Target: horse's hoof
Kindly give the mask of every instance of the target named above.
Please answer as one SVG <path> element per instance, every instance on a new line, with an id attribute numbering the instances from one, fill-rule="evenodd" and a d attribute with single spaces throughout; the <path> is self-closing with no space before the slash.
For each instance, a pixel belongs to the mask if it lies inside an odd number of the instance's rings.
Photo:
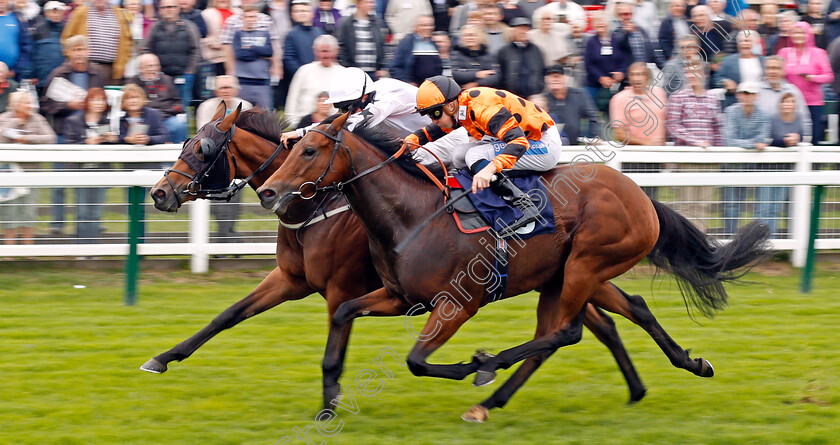
<path id="1" fill-rule="evenodd" d="M 701 358 L 696 359 L 700 362 L 700 370 L 697 375 L 701 377 L 710 377 L 714 376 L 714 369 L 709 361 Z"/>
<path id="2" fill-rule="evenodd" d="M 159 361 L 154 358 L 152 358 L 142 365 L 140 369 L 147 372 L 159 374 L 166 372 L 168 368 L 165 364 L 160 363 Z"/>
<path id="3" fill-rule="evenodd" d="M 484 407 L 480 405 L 474 405 L 470 410 L 466 412 L 461 416 L 462 420 L 467 422 L 478 423 L 485 423 L 489 416 L 488 410 Z"/>
<path id="4" fill-rule="evenodd" d="M 628 401 L 628 405 L 633 405 L 638 402 L 642 400 L 645 397 L 646 393 L 646 389 L 642 389 L 642 390 L 634 394 L 631 394 L 630 400 Z"/>
<path id="5" fill-rule="evenodd" d="M 495 380 L 496 372 L 492 371 L 477 370 L 473 385 L 476 387 L 482 387 L 493 383 Z"/>

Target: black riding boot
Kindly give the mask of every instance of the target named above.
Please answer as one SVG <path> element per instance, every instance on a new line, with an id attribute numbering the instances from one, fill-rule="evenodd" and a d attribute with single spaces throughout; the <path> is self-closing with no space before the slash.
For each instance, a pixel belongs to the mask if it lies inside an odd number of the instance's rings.
<path id="1" fill-rule="evenodd" d="M 539 215 L 539 210 L 528 195 L 517 187 L 514 184 L 510 179 L 499 172 L 498 179 L 490 183 L 491 189 L 506 201 L 522 211 L 524 215 L 505 229 L 503 235 L 510 234 L 532 222 L 538 221 Z"/>

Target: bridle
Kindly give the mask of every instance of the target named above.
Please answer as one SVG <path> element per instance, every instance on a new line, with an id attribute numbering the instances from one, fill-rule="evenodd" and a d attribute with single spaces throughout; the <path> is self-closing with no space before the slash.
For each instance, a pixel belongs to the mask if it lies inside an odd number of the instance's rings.
<path id="1" fill-rule="evenodd" d="M 292 192 L 290 194 L 305 200 L 313 199 L 320 192 L 334 191 L 343 194 L 344 188 L 348 185 L 367 175 L 376 171 L 391 163 L 404 154 L 408 147 L 405 143 L 400 149 L 384 161 L 357 174 L 350 150 L 348 146 L 342 142 L 342 138 L 344 130 L 342 127 L 335 136 L 319 129 L 311 129 L 310 131 L 320 134 L 332 141 L 334 145 L 329 164 L 316 181 L 307 181 L 300 185 L 298 191 Z M 329 185 L 322 187 L 319 186 L 321 182 L 332 169 L 334 161 L 341 147 L 345 149 L 350 159 L 350 166 L 353 176 L 345 182 L 335 182 Z M 312 186 L 312 193 L 307 195 L 303 188 Z"/>
<path id="2" fill-rule="evenodd" d="M 255 170 L 242 181 L 233 182 L 224 187 L 224 181 L 231 177 L 235 177 L 238 170 L 235 155 L 231 152 L 231 157 L 234 175 L 230 175 L 231 168 L 226 155 L 231 141 L 235 133 L 236 124 L 226 131 L 219 130 L 217 121 L 212 127 L 216 133 L 224 134 L 221 147 L 211 138 L 206 137 L 199 140 L 199 147 L 205 160 L 199 160 L 191 150 L 187 149 L 187 145 L 190 140 L 185 141 L 179 159 L 181 159 L 197 172 L 195 175 L 170 167 L 165 171 L 164 176 L 173 191 L 179 208 L 182 204 L 181 195 L 187 195 L 197 198 L 229 202 L 235 194 L 245 187 L 251 179 L 266 169 L 276 158 L 283 149 L 283 144 L 278 144 L 271 156 L 259 167 Z M 188 178 L 190 182 L 185 190 L 175 192 L 176 188 L 169 173 L 176 173 Z M 215 181 L 215 183 L 205 184 L 211 177 L 211 173 L 217 170 L 220 172 L 225 179 Z M 224 157 L 223 165 L 218 163 Z M 205 161 L 212 157 L 212 161 Z"/>

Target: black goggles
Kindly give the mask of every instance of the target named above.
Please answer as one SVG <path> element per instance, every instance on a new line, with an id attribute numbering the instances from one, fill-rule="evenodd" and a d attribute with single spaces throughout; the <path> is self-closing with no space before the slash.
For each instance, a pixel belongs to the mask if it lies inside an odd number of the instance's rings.
<path id="1" fill-rule="evenodd" d="M 419 113 L 424 116 L 429 116 L 432 120 L 437 120 L 441 118 L 443 114 L 443 105 L 431 107 L 421 111 Z"/>

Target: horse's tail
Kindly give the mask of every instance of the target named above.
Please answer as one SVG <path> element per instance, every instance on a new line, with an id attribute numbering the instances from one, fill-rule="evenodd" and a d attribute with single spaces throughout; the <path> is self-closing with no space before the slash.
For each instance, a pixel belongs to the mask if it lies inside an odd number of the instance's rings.
<path id="1" fill-rule="evenodd" d="M 727 294 L 723 284 L 735 281 L 744 275 L 752 267 L 768 257 L 768 243 L 769 231 L 766 225 L 755 221 L 740 229 L 728 244 L 723 245 L 700 230 L 684 217 L 660 202 L 652 200 L 660 225 L 659 237 L 648 258 L 658 269 L 673 273 L 684 299 L 708 317 L 727 305 Z"/>

